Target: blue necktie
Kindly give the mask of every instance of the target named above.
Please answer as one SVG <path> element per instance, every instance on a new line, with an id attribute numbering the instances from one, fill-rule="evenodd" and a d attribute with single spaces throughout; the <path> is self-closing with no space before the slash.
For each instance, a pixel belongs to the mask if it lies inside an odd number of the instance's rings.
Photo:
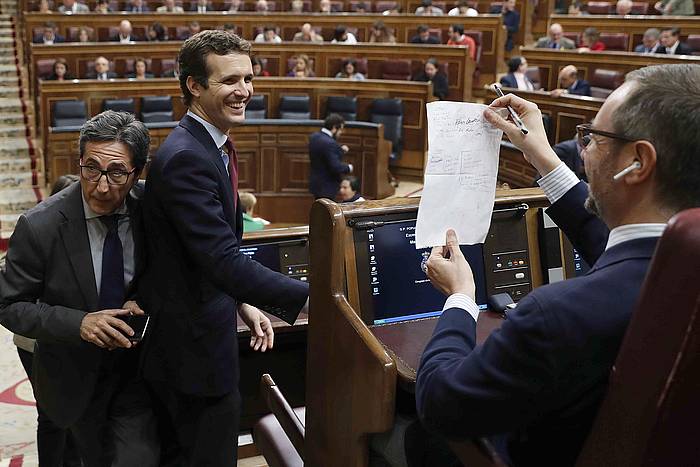
<path id="1" fill-rule="evenodd" d="M 101 282 L 100 284 L 98 310 L 110 309 L 117 309 L 122 307 L 125 300 L 124 269 L 123 258 L 123 249 L 121 241 L 118 235 L 118 215 L 113 215 L 109 216 L 99 217 L 108 230 L 103 245 Z"/>

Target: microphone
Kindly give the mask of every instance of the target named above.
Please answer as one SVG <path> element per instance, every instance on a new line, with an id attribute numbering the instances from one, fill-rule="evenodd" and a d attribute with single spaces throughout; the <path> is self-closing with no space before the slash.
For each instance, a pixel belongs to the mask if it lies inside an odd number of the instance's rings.
<path id="1" fill-rule="evenodd" d="M 616 181 L 620 179 L 629 173 L 634 170 L 637 170 L 641 168 L 641 163 L 638 161 L 636 161 L 615 175 L 613 176 L 613 180 Z"/>

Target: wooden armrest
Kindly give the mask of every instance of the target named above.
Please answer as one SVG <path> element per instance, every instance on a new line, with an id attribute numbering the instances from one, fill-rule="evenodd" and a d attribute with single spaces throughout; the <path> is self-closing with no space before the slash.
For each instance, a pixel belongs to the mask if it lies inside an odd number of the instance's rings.
<path id="1" fill-rule="evenodd" d="M 301 458 L 304 459 L 304 449 L 305 427 L 285 398 L 269 374 L 264 374 L 261 379 L 261 393 L 270 410 L 278 421 L 280 425 Z"/>

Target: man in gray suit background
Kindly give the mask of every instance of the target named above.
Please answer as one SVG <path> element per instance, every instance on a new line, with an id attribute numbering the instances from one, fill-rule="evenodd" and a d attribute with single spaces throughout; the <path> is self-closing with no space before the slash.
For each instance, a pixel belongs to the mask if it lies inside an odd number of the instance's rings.
<path id="1" fill-rule="evenodd" d="M 87 5 L 80 3 L 76 0 L 63 0 L 63 4 L 58 7 L 58 12 L 68 14 L 75 13 L 89 13 L 89 9 Z"/>
<path id="2" fill-rule="evenodd" d="M 538 40 L 536 44 L 536 48 L 543 48 L 571 50 L 576 48 L 575 42 L 563 36 L 564 32 L 562 26 L 557 23 L 553 23 L 550 27 L 548 36 L 543 37 Z"/>
<path id="3" fill-rule="evenodd" d="M 37 340 L 34 353 L 32 382 L 37 403 L 57 426 L 71 429 L 85 467 L 128 466 L 155 466 L 159 462 L 155 422 L 147 392 L 136 376 L 138 357 L 129 338 L 135 333 L 120 317 L 143 313 L 134 302 L 126 303 L 144 262 L 142 226 L 136 181 L 146 162 L 150 139 L 146 127 L 129 113 L 106 111 L 86 122 L 80 132 L 80 182 L 47 199 L 20 217 L 9 244 L 5 269 L 0 276 L 0 323 L 11 331 Z"/>

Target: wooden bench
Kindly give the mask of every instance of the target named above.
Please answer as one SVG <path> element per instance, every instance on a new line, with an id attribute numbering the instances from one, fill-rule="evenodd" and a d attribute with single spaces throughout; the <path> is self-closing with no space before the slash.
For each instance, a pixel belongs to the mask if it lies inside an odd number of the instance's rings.
<path id="1" fill-rule="evenodd" d="M 427 141 L 425 104 L 432 100 L 432 85 L 427 83 L 380 80 L 351 81 L 321 78 L 300 79 L 286 78 L 258 78 L 254 81 L 255 93 L 267 95 L 268 117 L 278 118 L 278 105 L 280 96 L 305 94 L 310 96 L 311 119 L 325 119 L 325 102 L 328 96 L 356 96 L 358 100 L 358 120 L 369 121 L 369 108 L 373 100 L 379 98 L 401 98 L 404 104 L 404 118 L 403 149 L 401 156 L 392 166 L 392 171 L 397 175 L 411 175 L 415 177 L 422 177 Z M 174 117 L 177 121 L 184 114 L 185 109 L 180 99 L 181 93 L 178 82 L 170 77 L 136 82 L 125 80 L 102 81 L 86 80 L 75 82 L 41 81 L 40 90 L 39 120 L 48 162 L 47 169 L 49 180 L 69 170 L 64 164 L 54 168 L 51 155 L 57 148 L 50 143 L 53 136 L 49 130 L 51 123 L 51 111 L 53 103 L 59 100 L 77 99 L 86 101 L 88 115 L 92 116 L 102 111 L 102 102 L 107 99 L 134 97 L 138 108 L 140 97 L 150 95 L 169 95 L 173 97 Z"/>
<path id="2" fill-rule="evenodd" d="M 479 83 L 474 83 L 473 87 L 480 90 L 482 85 L 494 80 L 497 72 L 504 70 L 504 52 L 506 32 L 500 15 L 483 15 L 475 18 L 445 16 L 428 18 L 414 15 L 369 15 L 347 14 L 324 15 L 320 14 L 297 15 L 288 13 L 260 14 L 251 13 L 228 15 L 222 12 L 202 14 L 193 13 L 173 14 L 92 14 L 66 15 L 31 13 L 25 14 L 25 42 L 31 44 L 34 32 L 42 28 L 45 22 L 50 21 L 55 23 L 60 34 L 69 37 L 69 29 L 88 25 L 94 29 L 100 42 L 108 40 L 111 28 L 116 28 L 121 20 L 127 18 L 131 21 L 135 35 L 142 35 L 148 26 L 156 21 L 160 22 L 173 33 L 169 37 L 175 37 L 174 32 L 176 27 L 185 25 L 194 20 L 198 21 L 202 28 L 218 28 L 227 23 L 234 23 L 241 37 L 252 40 L 262 27 L 268 24 L 278 26 L 283 40 L 291 40 L 302 24 L 308 22 L 319 29 L 327 41 L 331 39 L 336 25 L 345 24 L 362 41 L 368 40 L 371 27 L 378 20 L 383 21 L 389 29 L 393 29 L 399 43 L 406 44 L 416 33 L 417 27 L 425 22 L 442 31 L 443 42 L 447 42 L 447 30 L 451 24 L 460 23 L 468 30 L 481 32 L 482 52 L 479 68 Z M 278 44 L 269 49 L 255 47 L 256 50 L 272 52 L 276 47 L 296 53 L 332 50 L 339 57 L 353 54 L 366 44 L 352 46 L 324 44 L 317 49 L 309 48 L 309 44 L 303 44 L 303 50 L 296 42 L 294 45 Z M 438 51 L 427 46 L 408 46 L 412 49 L 395 49 L 388 45 L 378 45 L 374 58 L 384 54 L 384 59 L 400 56 L 423 57 Z M 345 49 L 348 53 L 338 53 Z"/>
<path id="3" fill-rule="evenodd" d="M 648 7 L 647 11 L 647 15 L 655 15 L 660 14 L 654 7 L 655 4 L 658 3 L 658 0 L 634 0 L 634 3 L 647 3 Z M 696 15 L 700 10 L 700 1 L 695 0 L 695 7 Z M 615 9 L 616 0 L 607 0 L 612 6 L 613 13 Z M 590 2 L 587 0 L 583 0 L 582 3 L 586 5 Z"/>

